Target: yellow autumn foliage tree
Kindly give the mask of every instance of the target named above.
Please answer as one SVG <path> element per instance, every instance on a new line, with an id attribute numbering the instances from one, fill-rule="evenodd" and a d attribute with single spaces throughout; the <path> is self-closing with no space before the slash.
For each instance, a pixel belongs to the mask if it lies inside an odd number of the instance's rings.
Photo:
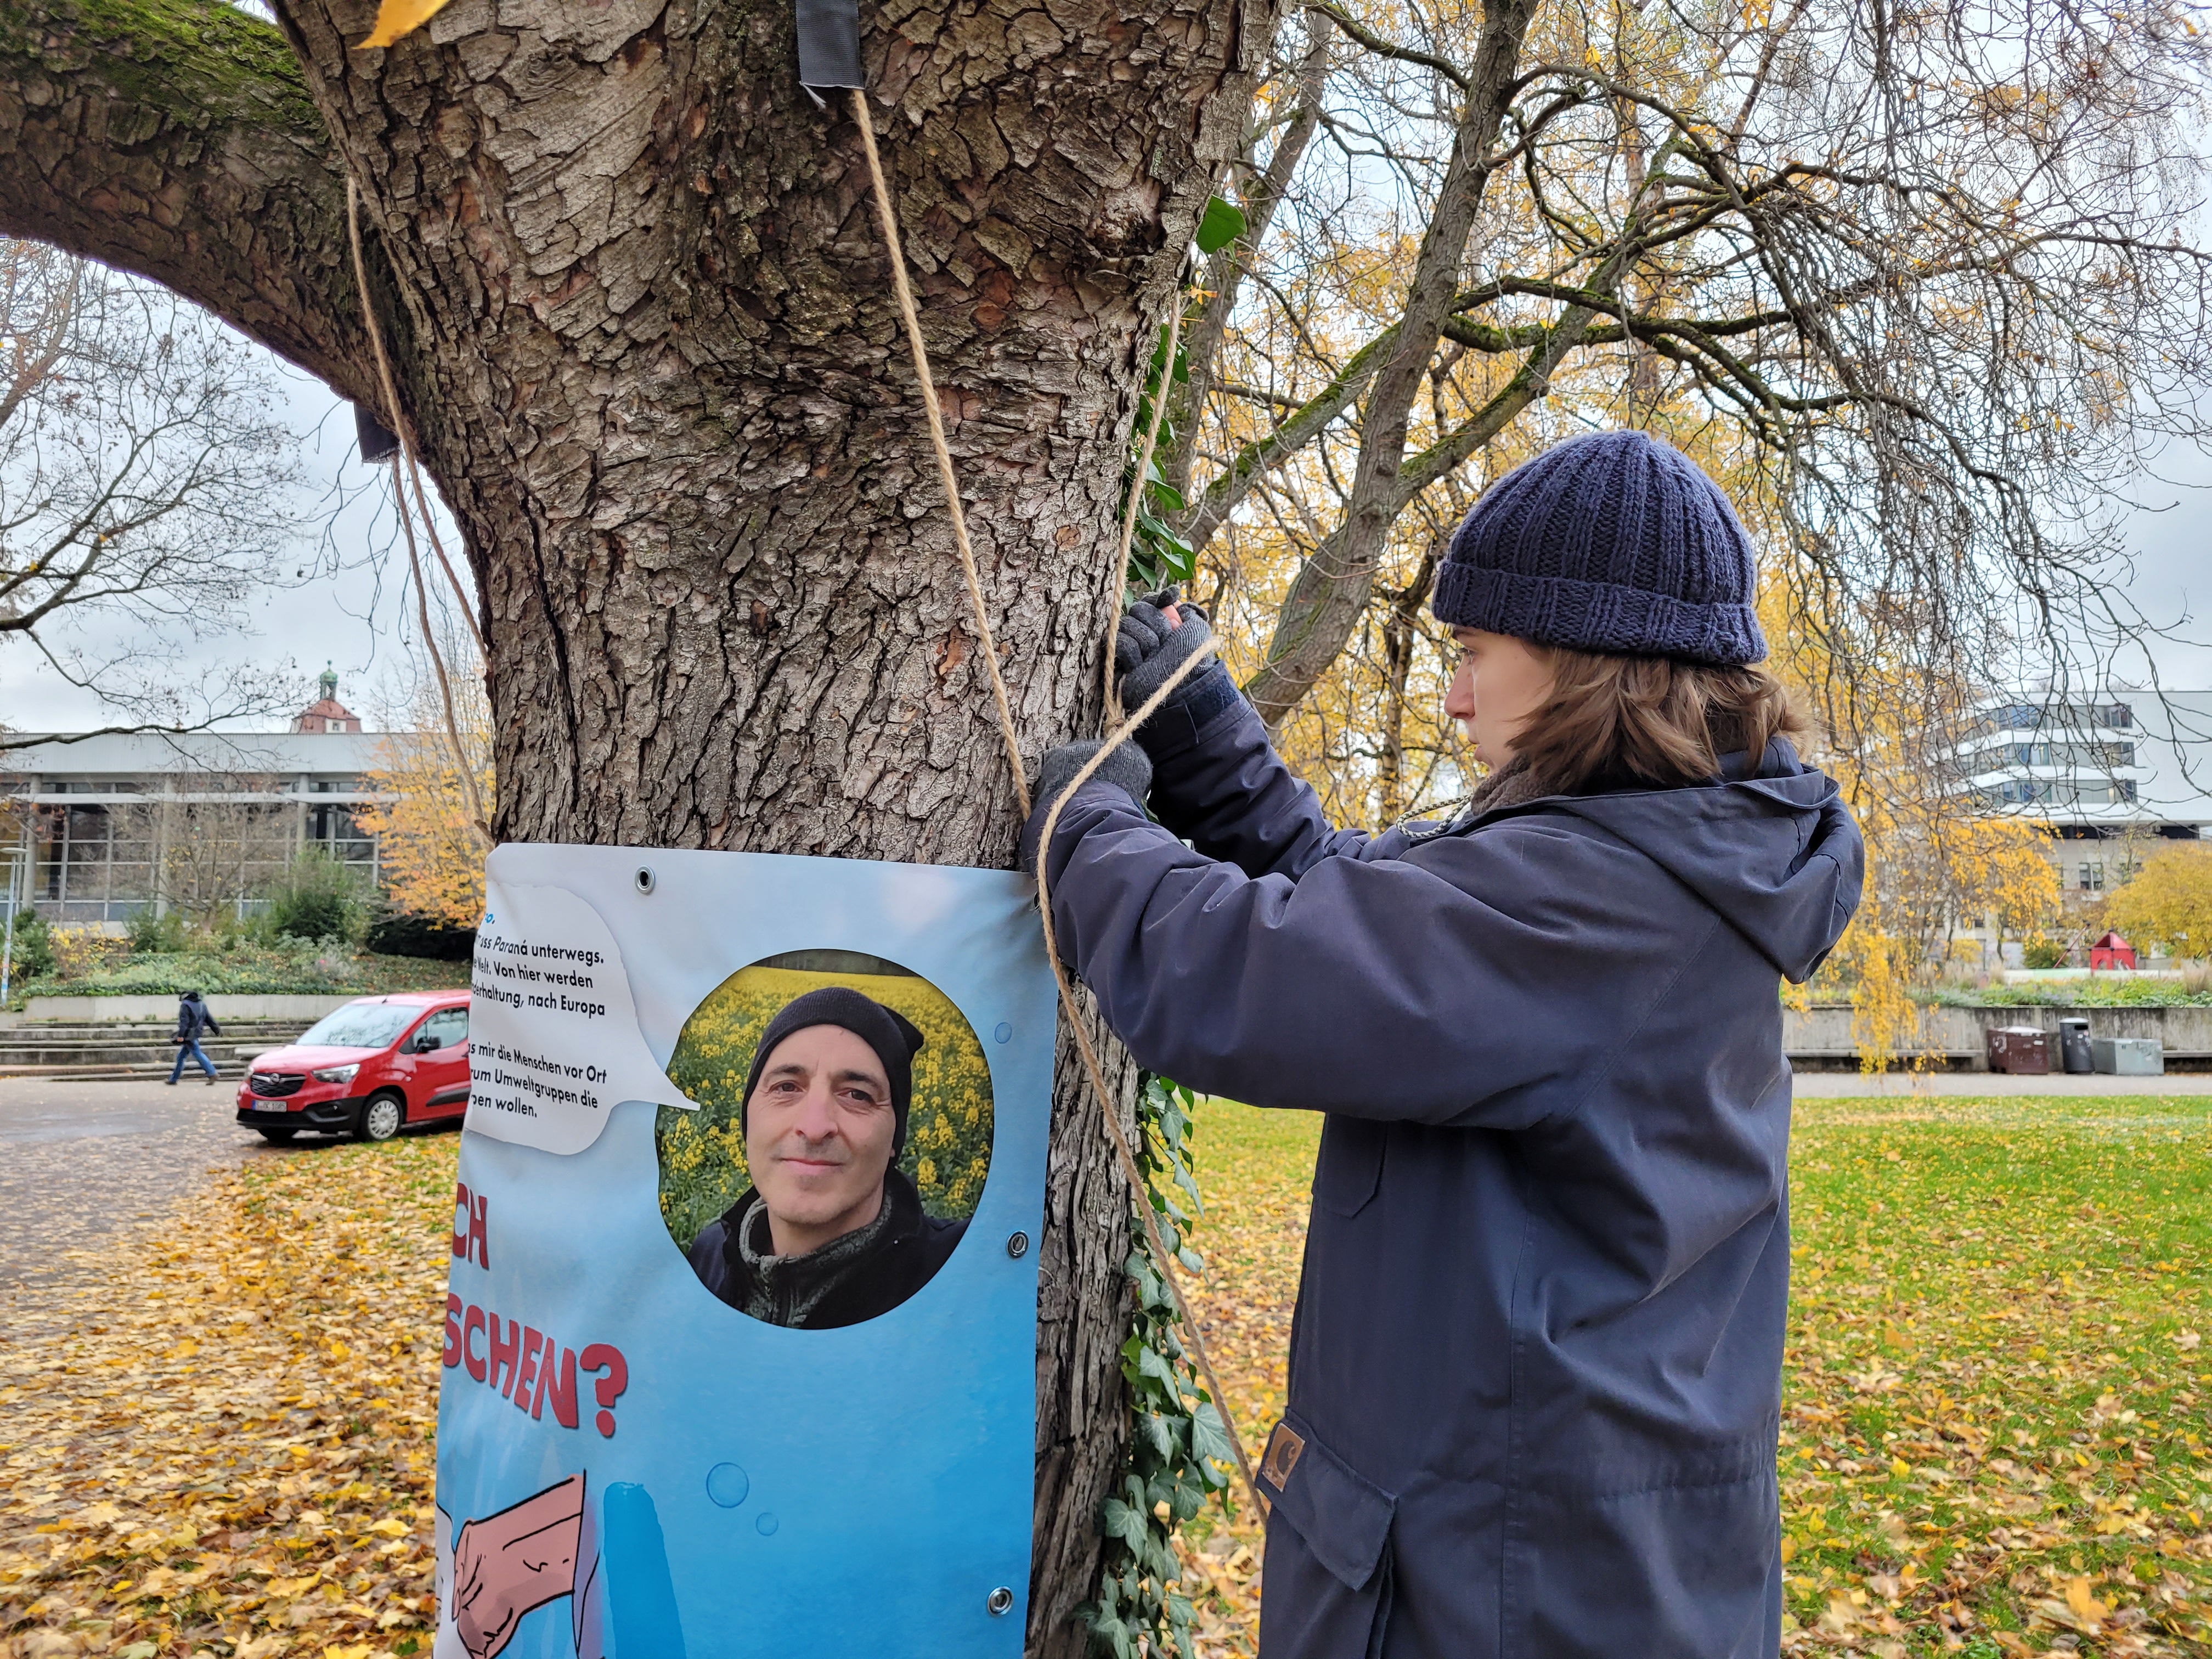
<path id="1" fill-rule="evenodd" d="M 2212 845 L 2180 842 L 2152 854 L 2134 878 L 2118 889 L 2105 903 L 2104 924 L 2121 933 L 2142 953 L 2154 946 L 2175 957 L 2201 957 L 2212 954 Z"/>
<path id="2" fill-rule="evenodd" d="M 485 841 L 472 823 L 461 772 L 435 688 L 419 688 L 400 722 L 410 729 L 389 732 L 364 782 L 380 798 L 358 814 L 362 825 L 378 837 L 384 884 L 391 904 L 408 915 L 461 928 L 474 928 L 483 914 Z M 473 770 L 487 811 L 491 811 L 494 787 L 489 707 L 480 677 L 459 672 L 453 676 L 454 712 L 463 757 Z"/>

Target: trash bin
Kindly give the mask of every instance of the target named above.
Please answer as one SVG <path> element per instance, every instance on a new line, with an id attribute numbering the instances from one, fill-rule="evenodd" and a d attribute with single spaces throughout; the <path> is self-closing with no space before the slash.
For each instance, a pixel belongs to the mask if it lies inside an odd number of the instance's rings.
<path id="1" fill-rule="evenodd" d="M 2164 1073 L 2161 1044 L 2154 1038 L 2094 1038 L 2091 1044 L 2094 1068 L 2100 1073 L 2124 1076 L 2157 1076 Z"/>
<path id="2" fill-rule="evenodd" d="M 2039 1027 L 1996 1027 L 1988 1031 L 1986 1052 L 1990 1072 L 2035 1075 L 2047 1074 L 2050 1069 L 2049 1035 Z"/>
<path id="3" fill-rule="evenodd" d="M 2059 1020 L 2059 1036 L 2063 1073 L 2072 1074 L 2087 1074 L 2094 1070 L 2087 1020 L 2078 1018 L 2069 1018 Z"/>

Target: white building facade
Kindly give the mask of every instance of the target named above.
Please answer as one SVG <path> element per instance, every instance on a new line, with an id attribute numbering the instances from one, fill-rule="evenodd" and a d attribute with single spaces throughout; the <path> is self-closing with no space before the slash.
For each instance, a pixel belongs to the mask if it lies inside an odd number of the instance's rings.
<path id="1" fill-rule="evenodd" d="M 359 810 L 379 797 L 366 784 L 388 734 L 362 731 L 362 722 L 336 701 L 336 676 L 325 673 L 322 698 L 296 718 L 289 732 L 102 736 L 37 742 L 0 756 L 0 789 L 12 811 L 16 902 L 57 925 L 94 925 L 117 932 L 137 912 L 179 910 L 204 920 L 222 910 L 243 916 L 259 902 L 258 894 L 303 851 L 318 847 L 372 884 L 380 877 L 376 839 L 359 823 Z"/>
<path id="2" fill-rule="evenodd" d="M 2168 842 L 2200 840 L 2212 834 L 2212 690 L 2159 692 L 2118 691 L 2091 696 L 2033 696 L 1987 700 L 1978 705 L 1952 757 L 1955 774 L 1978 809 L 1990 815 L 2027 819 L 2048 829 L 2048 850 L 2069 900 L 2091 900 L 2130 878 L 2149 853 Z"/>

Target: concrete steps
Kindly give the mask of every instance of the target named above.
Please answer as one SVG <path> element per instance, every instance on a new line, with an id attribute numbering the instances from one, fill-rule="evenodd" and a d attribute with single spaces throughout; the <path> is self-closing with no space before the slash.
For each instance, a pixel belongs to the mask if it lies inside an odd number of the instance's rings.
<path id="1" fill-rule="evenodd" d="M 167 1076 L 176 1057 L 171 1022 L 59 1022 L 19 1024 L 0 1029 L 0 1077 L 52 1077 L 90 1080 Z M 242 1078 L 248 1062 L 257 1054 L 295 1042 L 313 1022 L 302 1018 L 224 1021 L 222 1036 L 203 1037 L 203 1048 L 222 1078 Z M 187 1060 L 187 1073 L 198 1076 L 198 1066 Z"/>

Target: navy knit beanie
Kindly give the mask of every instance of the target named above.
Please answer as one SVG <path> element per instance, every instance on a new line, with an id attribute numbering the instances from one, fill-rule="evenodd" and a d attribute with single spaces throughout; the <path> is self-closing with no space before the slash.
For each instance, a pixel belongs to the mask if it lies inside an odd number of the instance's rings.
<path id="1" fill-rule="evenodd" d="M 927 1044 L 924 1034 L 902 1015 L 849 988 L 830 986 L 806 993 L 793 1000 L 773 1018 L 757 1042 L 740 1100 L 740 1137 L 747 1133 L 750 1102 L 763 1072 L 777 1046 L 796 1031 L 816 1026 L 836 1026 L 854 1033 L 875 1052 L 884 1068 L 896 1118 L 892 1154 L 895 1159 L 904 1147 L 912 1089 L 911 1059 Z"/>
<path id="2" fill-rule="evenodd" d="M 1710 665 L 1741 665 L 1762 660 L 1767 650 L 1755 613 L 1755 562 L 1751 544 L 1724 492 L 1687 456 L 1639 431 L 1616 431 L 1570 439 L 1519 466 L 1486 491 L 1454 535 L 1436 581 L 1431 609 L 1439 622 L 1579 651 L 1672 658 Z"/>

